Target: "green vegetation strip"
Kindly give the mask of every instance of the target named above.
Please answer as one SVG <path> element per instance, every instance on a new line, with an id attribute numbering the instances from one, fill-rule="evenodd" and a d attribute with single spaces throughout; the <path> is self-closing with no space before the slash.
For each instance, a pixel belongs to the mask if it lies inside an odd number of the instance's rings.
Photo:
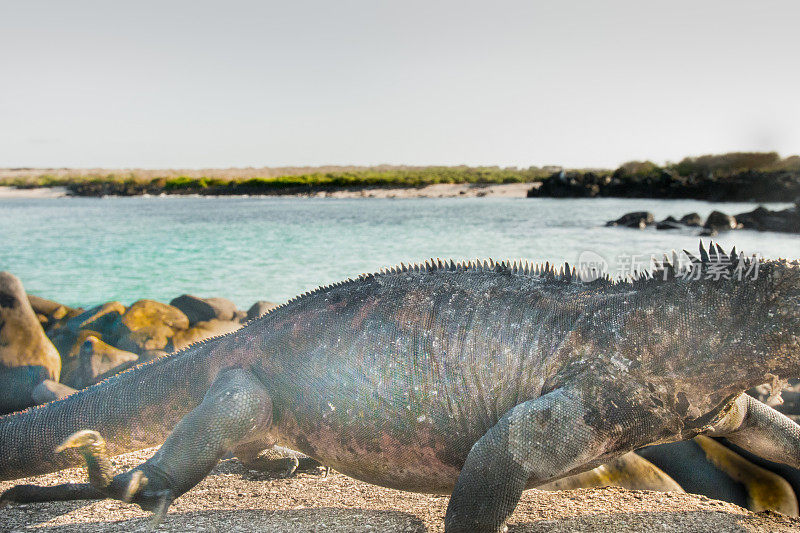
<path id="1" fill-rule="evenodd" d="M 308 168 L 260 169 L 222 169 L 203 171 L 189 171 L 193 176 L 159 176 L 158 172 L 171 173 L 167 171 L 133 170 L 107 174 L 85 174 L 65 169 L 54 174 L 39 173 L 34 169 L 0 169 L 0 184 L 23 188 L 65 186 L 77 195 L 127 195 L 168 193 L 179 194 L 277 194 L 319 190 L 374 188 L 412 188 L 438 184 L 486 184 L 527 183 L 545 180 L 559 167 L 531 167 L 523 169 L 518 168 L 451 166 L 407 167 L 383 167 L 346 167 L 322 168 L 317 172 L 307 172 Z M 735 152 L 725 154 L 688 157 L 677 163 L 668 163 L 662 166 L 648 161 L 633 161 L 625 163 L 615 170 L 577 170 L 570 174 L 593 176 L 607 176 L 622 180 L 660 179 L 666 174 L 673 176 L 694 176 L 701 180 L 717 180 L 750 172 L 800 175 L 800 156 L 780 157 L 776 152 Z M 266 177 L 253 177 L 254 173 L 262 172 L 273 175 Z M 198 172 L 208 173 L 205 177 Z"/>

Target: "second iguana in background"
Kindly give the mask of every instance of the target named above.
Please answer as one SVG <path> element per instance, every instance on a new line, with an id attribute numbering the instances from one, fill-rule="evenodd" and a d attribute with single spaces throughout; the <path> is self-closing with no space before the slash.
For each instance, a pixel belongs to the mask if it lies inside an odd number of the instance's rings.
<path id="1" fill-rule="evenodd" d="M 638 447 L 706 435 L 720 436 L 764 458 L 800 467 L 800 426 L 742 392 L 757 384 L 800 375 L 800 266 L 797 261 L 762 261 L 703 246 L 685 276 L 668 262 L 634 280 L 577 280 L 573 269 L 503 262 L 458 263 L 437 261 L 366 275 L 307 293 L 253 321 L 240 330 L 130 370 L 65 399 L 0 418 L 0 479 L 15 479 L 74 466 L 80 456 L 55 451 L 75 447 L 88 459 L 91 484 L 47 489 L 25 487 L 5 493 L 5 501 L 77 497 L 110 497 L 135 502 L 162 518 L 172 500 L 192 488 L 229 452 L 246 459 L 275 444 L 297 450 L 347 475 L 378 485 L 412 491 L 452 493 L 445 520 L 447 532 L 493 532 L 501 530 L 525 489 L 590 469 Z M 106 456 L 164 443 L 155 456 L 131 471 L 114 475 Z M 736 277 L 737 269 L 755 269 L 758 276 Z"/>

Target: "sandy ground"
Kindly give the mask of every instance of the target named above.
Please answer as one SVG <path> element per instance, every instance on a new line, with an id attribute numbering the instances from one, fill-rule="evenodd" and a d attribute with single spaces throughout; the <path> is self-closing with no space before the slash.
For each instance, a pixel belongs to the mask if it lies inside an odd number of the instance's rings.
<path id="1" fill-rule="evenodd" d="M 362 483 L 335 472 L 326 478 L 306 473 L 290 479 L 272 477 L 246 470 L 236 459 L 223 462 L 198 486 L 174 502 L 159 531 L 292 532 L 442 532 L 448 497 L 402 492 Z M 787 532 L 800 530 L 800 521 L 772 513 L 755 514 L 734 505 L 690 494 L 631 491 L 615 488 L 603 488 L 554 492 L 527 490 L 509 522 L 509 531 L 513 533 L 532 532 L 599 531 L 660 532 L 671 531 L 714 532 Z M 0 510 L 0 531 L 113 532 L 145 531 L 149 514 L 132 505 L 105 500 L 10 505 Z M 85 481 L 83 469 L 72 469 L 57 473 L 11 482 L 0 482 L 0 492 L 19 482 L 46 484 Z M 119 468 L 130 468 L 151 454 L 153 449 L 124 455 L 114 460 Z"/>
<path id="2" fill-rule="evenodd" d="M 292 196 L 313 197 L 348 198 L 431 198 L 454 197 L 510 197 L 525 198 L 528 190 L 539 183 L 514 183 L 510 184 L 493 184 L 489 185 L 475 184 L 440 184 L 417 188 L 398 189 L 394 188 L 373 188 L 360 190 L 322 191 L 309 195 L 305 194 Z M 54 198 L 63 197 L 68 195 L 66 188 L 62 187 L 22 189 L 6 186 L 0 186 L 0 199 L 9 198 Z"/>
<path id="3" fill-rule="evenodd" d="M 64 187 L 49 187 L 26 189 L 18 189 L 14 187 L 6 186 L 0 186 L 0 199 L 11 198 L 55 198 L 67 196 L 67 189 Z"/>

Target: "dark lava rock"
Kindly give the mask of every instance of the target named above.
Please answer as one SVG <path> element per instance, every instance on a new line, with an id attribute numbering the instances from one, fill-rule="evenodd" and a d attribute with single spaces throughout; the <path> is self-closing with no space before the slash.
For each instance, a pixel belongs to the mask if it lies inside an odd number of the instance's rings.
<path id="1" fill-rule="evenodd" d="M 663 169 L 643 174 L 629 174 L 621 167 L 611 175 L 589 171 L 562 171 L 553 174 L 528 191 L 527 197 L 595 197 L 662 198 L 692 198 L 713 201 L 785 201 L 800 194 L 800 175 L 793 171 L 769 171 L 751 170 L 722 175 L 698 172 L 682 175 L 672 169 Z"/>
<path id="2" fill-rule="evenodd" d="M 729 230 L 737 228 L 737 222 L 734 217 L 715 210 L 708 217 L 703 227 L 708 230 L 717 232 Z"/>
<path id="3" fill-rule="evenodd" d="M 643 211 L 641 212 L 631 212 L 624 215 L 616 220 L 607 222 L 605 226 L 619 226 L 642 229 L 648 225 L 652 224 L 654 221 L 654 215 L 650 212 Z"/>
<path id="4" fill-rule="evenodd" d="M 679 221 L 682 224 L 687 226 L 698 227 L 702 226 L 703 221 L 701 217 L 698 213 L 694 212 L 683 216 Z"/>
<path id="5" fill-rule="evenodd" d="M 36 404 L 32 398 L 32 393 L 36 386 L 49 377 L 49 370 L 41 365 L 23 366 L 8 368 L 0 365 L 0 415 L 24 409 Z"/>
<path id="6" fill-rule="evenodd" d="M 769 231 L 793 233 L 800 233 L 800 205 L 795 205 L 794 207 L 779 211 L 772 211 L 762 206 L 758 207 L 752 211 L 738 214 L 735 218 L 745 229 L 753 229 L 759 231 Z"/>
<path id="7" fill-rule="evenodd" d="M 542 181 L 540 185 L 529 190 L 527 194 L 528 197 L 594 197 L 599 195 L 603 187 L 609 184 L 611 180 L 610 176 L 598 174 L 594 172 L 572 172 L 561 171 L 553 174 L 548 178 Z"/>
<path id="8" fill-rule="evenodd" d="M 685 227 L 671 216 L 669 216 L 656 224 L 656 230 L 667 230 L 682 229 Z"/>
<path id="9" fill-rule="evenodd" d="M 75 334 L 80 330 L 87 329 L 99 332 L 104 335 L 108 335 L 114 323 L 125 313 L 126 309 L 120 302 L 114 301 L 99 305 L 84 312 L 66 321 L 66 327 Z"/>

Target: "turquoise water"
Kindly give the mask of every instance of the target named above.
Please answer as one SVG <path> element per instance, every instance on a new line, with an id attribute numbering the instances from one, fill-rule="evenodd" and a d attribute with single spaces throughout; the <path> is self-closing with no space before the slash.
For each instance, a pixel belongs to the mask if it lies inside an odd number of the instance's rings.
<path id="1" fill-rule="evenodd" d="M 658 219 L 696 211 L 704 216 L 715 208 L 731 214 L 752 209 L 756 204 L 642 199 L 503 199 L 499 198 L 389 199 L 133 197 L 118 198 L 0 199 L 0 268 L 20 276 L 28 291 L 69 305 L 86 306 L 115 299 L 127 304 L 144 297 L 166 302 L 182 293 L 229 298 L 245 309 L 257 299 L 279 302 L 318 286 L 394 264 L 431 258 L 523 258 L 535 261 L 576 262 L 582 251 L 593 251 L 607 260 L 613 275 L 634 256 L 641 258 L 673 249 L 697 249 L 697 230 L 682 232 L 605 228 L 604 222 L 635 210 L 651 210 Z M 768 257 L 800 258 L 800 236 L 739 230 L 717 238 L 719 243 Z M 790 204 L 767 204 L 774 209 Z"/>

